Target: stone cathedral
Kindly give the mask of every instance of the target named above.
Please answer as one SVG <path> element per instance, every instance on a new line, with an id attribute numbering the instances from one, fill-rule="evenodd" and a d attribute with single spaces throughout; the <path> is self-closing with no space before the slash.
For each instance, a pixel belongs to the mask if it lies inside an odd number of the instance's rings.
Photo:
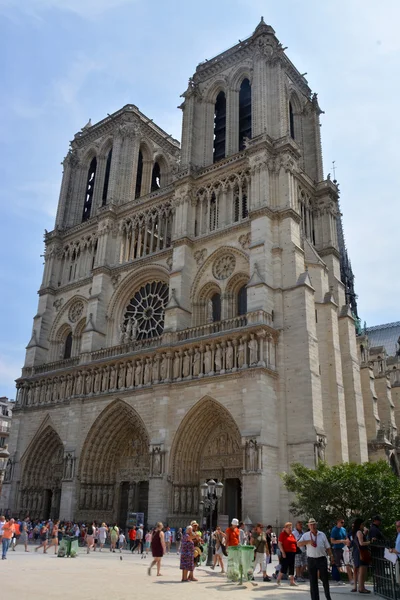
<path id="1" fill-rule="evenodd" d="M 272 28 L 262 19 L 252 36 L 198 66 L 182 96 L 182 138 L 180 144 L 133 105 L 127 105 L 96 124 L 88 123 L 74 138 L 63 164 L 63 176 L 54 231 L 45 233 L 45 267 L 25 363 L 19 380 L 9 449 L 11 457 L 0 505 L 22 516 L 126 522 L 128 511 L 144 512 L 149 525 L 160 519 L 175 527 L 199 516 L 199 484 L 212 478 L 225 484 L 218 514 L 280 524 L 287 519 L 289 500 L 278 476 L 297 460 L 311 468 L 323 459 L 332 464 L 344 461 L 364 462 L 384 456 L 397 470 L 396 398 L 382 363 L 385 354 L 370 353 L 368 335 L 356 330 L 357 307 L 350 264 L 343 244 L 337 182 L 323 176 L 318 98 L 285 53 Z"/>

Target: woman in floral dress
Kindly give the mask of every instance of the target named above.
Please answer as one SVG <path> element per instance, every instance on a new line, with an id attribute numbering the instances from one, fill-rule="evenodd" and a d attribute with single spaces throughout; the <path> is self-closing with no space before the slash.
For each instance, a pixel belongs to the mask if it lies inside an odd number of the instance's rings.
<path id="1" fill-rule="evenodd" d="M 192 526 L 188 526 L 185 531 L 182 538 L 180 554 L 180 568 L 182 571 L 182 577 L 181 581 L 184 582 L 190 581 L 193 576 L 194 564 L 194 543 L 192 537 Z"/>

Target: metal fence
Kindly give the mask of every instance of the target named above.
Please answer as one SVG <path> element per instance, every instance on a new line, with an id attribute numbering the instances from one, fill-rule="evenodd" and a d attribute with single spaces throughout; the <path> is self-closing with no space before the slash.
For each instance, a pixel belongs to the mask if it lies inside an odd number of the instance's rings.
<path id="1" fill-rule="evenodd" d="M 389 600 L 400 600 L 400 587 L 397 581 L 398 579 L 398 566 L 384 558 L 384 554 L 385 548 L 393 548 L 395 543 L 388 541 L 383 542 L 371 544 L 372 570 L 374 593 Z"/>

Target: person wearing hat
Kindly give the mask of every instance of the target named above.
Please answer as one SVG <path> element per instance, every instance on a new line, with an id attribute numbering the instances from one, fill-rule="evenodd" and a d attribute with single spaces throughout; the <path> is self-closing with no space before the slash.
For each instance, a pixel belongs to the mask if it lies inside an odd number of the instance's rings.
<path id="1" fill-rule="evenodd" d="M 238 527 L 239 523 L 238 519 L 234 518 L 233 520 L 232 518 L 231 526 L 226 529 L 226 545 L 227 547 L 232 546 L 237 546 L 239 545 L 240 535 L 239 529 Z"/>
<path id="2" fill-rule="evenodd" d="M 327 559 L 327 553 L 330 557 L 331 565 L 335 564 L 331 547 L 324 533 L 318 530 L 316 519 L 310 518 L 308 522 L 309 531 L 303 534 L 297 543 L 300 548 L 306 546 L 308 568 L 310 584 L 310 592 L 312 600 L 319 600 L 318 578 L 318 574 L 323 584 L 326 600 L 331 600 L 329 584 L 328 566 Z"/>
<path id="3" fill-rule="evenodd" d="M 381 528 L 382 518 L 378 515 L 377 515 L 373 517 L 369 532 L 369 540 L 373 542 L 378 541 L 384 541 L 384 537 L 381 531 L 380 526 Z"/>

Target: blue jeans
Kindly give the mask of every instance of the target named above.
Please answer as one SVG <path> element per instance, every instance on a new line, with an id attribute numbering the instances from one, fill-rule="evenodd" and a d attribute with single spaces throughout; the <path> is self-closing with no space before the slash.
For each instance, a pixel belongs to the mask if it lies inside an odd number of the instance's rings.
<path id="1" fill-rule="evenodd" d="M 10 544 L 10 539 L 4 539 L 3 537 L 2 542 L 2 558 L 5 558 Z"/>

